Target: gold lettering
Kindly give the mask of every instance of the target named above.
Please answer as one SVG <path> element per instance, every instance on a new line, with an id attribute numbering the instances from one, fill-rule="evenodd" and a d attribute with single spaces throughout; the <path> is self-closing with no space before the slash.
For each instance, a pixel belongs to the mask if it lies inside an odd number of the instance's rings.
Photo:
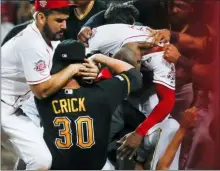
<path id="1" fill-rule="evenodd" d="M 86 112 L 86 108 L 84 102 L 85 104 L 85 97 L 81 98 L 73 98 L 67 99 L 53 100 L 52 103 L 52 107 L 55 114 L 67 113 L 76 112 Z"/>
<path id="2" fill-rule="evenodd" d="M 86 111 L 84 103 L 85 98 L 79 98 L 79 111 L 81 112 L 82 111 Z"/>
<path id="3" fill-rule="evenodd" d="M 59 103 L 57 102 L 59 101 L 56 100 L 52 101 L 52 103 L 53 109 L 56 114 L 59 114 L 60 112 L 60 110 L 57 110 L 55 104 L 55 103 Z"/>
<path id="4" fill-rule="evenodd" d="M 73 108 L 75 107 L 74 102 L 74 101 L 78 101 L 77 100 L 76 98 L 72 98 L 71 101 L 72 108 L 72 112 L 78 112 L 78 108 Z"/>
<path id="5" fill-rule="evenodd" d="M 67 99 L 68 107 L 69 112 L 71 112 L 71 106 L 70 99 Z"/>
<path id="6" fill-rule="evenodd" d="M 64 113 L 66 112 L 67 114 L 68 110 L 67 107 L 67 103 L 65 99 L 61 99 L 63 100 L 60 100 L 60 104 L 61 112 Z"/>

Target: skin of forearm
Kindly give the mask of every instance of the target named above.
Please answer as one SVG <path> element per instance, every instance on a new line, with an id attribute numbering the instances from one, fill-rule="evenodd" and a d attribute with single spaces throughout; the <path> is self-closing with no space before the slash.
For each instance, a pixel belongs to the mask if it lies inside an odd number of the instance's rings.
<path id="1" fill-rule="evenodd" d="M 187 49 L 195 50 L 199 52 L 203 52 L 204 50 L 204 45 L 205 37 L 201 37 L 199 38 L 193 37 L 189 35 L 185 34 L 180 34 L 179 40 L 178 44 L 184 48 Z"/>
<path id="2" fill-rule="evenodd" d="M 70 65 L 58 73 L 53 75 L 52 76 L 49 80 L 39 84 L 35 85 L 31 85 L 30 87 L 32 91 L 38 99 L 42 99 L 46 98 L 52 94 L 56 92 L 66 85 L 70 80 L 75 73 L 76 75 L 76 72 L 74 68 L 74 65 Z"/>
<path id="3" fill-rule="evenodd" d="M 117 59 L 111 58 L 101 54 L 98 55 L 97 54 L 94 60 L 95 62 L 100 63 L 105 65 L 115 72 L 116 73 L 120 73 L 124 71 L 126 71 L 130 69 L 135 68 L 133 66 L 123 61 Z"/>
<path id="4" fill-rule="evenodd" d="M 165 170 L 169 169 L 170 166 L 180 145 L 184 137 L 186 131 L 185 129 L 180 127 L 177 131 L 172 140 L 166 149 L 165 153 L 163 155 L 160 159 L 157 164 L 156 170 Z"/>

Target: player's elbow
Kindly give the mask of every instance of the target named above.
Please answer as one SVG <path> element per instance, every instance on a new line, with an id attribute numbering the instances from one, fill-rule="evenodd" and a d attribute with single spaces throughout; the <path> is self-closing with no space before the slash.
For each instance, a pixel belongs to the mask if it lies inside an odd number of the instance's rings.
<path id="1" fill-rule="evenodd" d="M 48 89 L 43 86 L 44 85 L 39 84 L 37 85 L 31 85 L 30 87 L 32 91 L 36 98 L 40 100 L 43 99 L 47 98 L 49 95 L 47 92 L 48 92 Z"/>
<path id="2" fill-rule="evenodd" d="M 47 98 L 49 96 L 45 93 L 35 93 L 35 97 L 40 100 Z"/>
<path id="3" fill-rule="evenodd" d="M 40 100 L 44 99 L 48 97 L 48 94 L 45 92 L 35 92 L 37 91 L 33 92 L 36 98 Z"/>

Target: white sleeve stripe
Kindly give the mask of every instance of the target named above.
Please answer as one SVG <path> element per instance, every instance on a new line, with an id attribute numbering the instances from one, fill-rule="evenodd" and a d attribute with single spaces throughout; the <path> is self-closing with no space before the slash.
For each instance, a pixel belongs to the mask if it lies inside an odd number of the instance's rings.
<path id="1" fill-rule="evenodd" d="M 129 37 L 122 41 L 121 45 L 120 46 L 120 47 L 123 46 L 124 42 L 129 39 L 137 37 L 143 37 L 143 36 L 148 38 L 147 34 L 143 35 L 140 35 Z"/>
<path id="2" fill-rule="evenodd" d="M 158 80 L 153 80 L 154 84 L 155 83 L 161 84 L 173 90 L 175 90 L 175 86 L 170 85 L 162 81 Z"/>
<path id="3" fill-rule="evenodd" d="M 51 75 L 48 75 L 48 76 L 42 79 L 35 81 L 27 81 L 28 84 L 37 84 L 45 81 L 51 78 Z"/>

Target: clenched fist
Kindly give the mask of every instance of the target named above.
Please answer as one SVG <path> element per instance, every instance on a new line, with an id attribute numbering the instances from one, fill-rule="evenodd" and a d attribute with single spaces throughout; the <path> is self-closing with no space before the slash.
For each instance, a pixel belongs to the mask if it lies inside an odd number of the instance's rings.
<path id="1" fill-rule="evenodd" d="M 178 59 L 181 55 L 177 48 L 173 45 L 171 44 L 167 44 L 163 46 L 165 47 L 163 48 L 165 52 L 164 53 L 164 59 L 165 59 L 170 62 L 172 63 L 176 63 Z"/>
<path id="2" fill-rule="evenodd" d="M 155 32 L 153 33 L 155 33 L 153 37 L 154 37 L 152 41 L 152 44 L 154 44 L 158 45 L 160 43 L 166 43 L 170 41 L 171 35 L 170 31 L 166 29 L 161 29 L 163 30 L 158 30 Z"/>
<path id="3" fill-rule="evenodd" d="M 183 117 L 180 123 L 180 127 L 186 130 L 194 127 L 196 122 L 198 109 L 199 108 L 193 107 L 188 109 L 183 113 Z"/>
<path id="4" fill-rule="evenodd" d="M 88 47 L 88 40 L 91 36 L 92 34 L 92 30 L 88 27 L 83 27 L 78 34 L 77 39 L 78 37 L 78 40 L 82 43 L 87 47 Z"/>

